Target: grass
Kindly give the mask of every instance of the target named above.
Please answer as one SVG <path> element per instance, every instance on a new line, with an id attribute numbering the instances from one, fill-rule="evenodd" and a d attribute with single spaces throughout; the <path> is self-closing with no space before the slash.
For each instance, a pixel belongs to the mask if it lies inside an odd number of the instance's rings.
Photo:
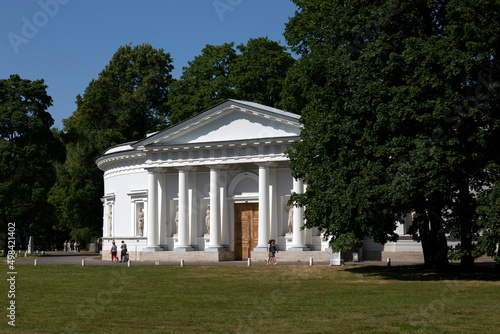
<path id="1" fill-rule="evenodd" d="M 282 333 L 500 333 L 500 275 L 493 268 L 467 275 L 451 272 L 443 274 L 426 271 L 419 266 L 397 267 L 361 266 L 341 267 L 296 265 L 288 266 L 138 266 L 106 266 L 40 265 L 16 264 L 16 327 L 9 327 L 7 315 L 8 298 L 5 292 L 2 307 L 5 313 L 0 328 L 1 333 L 253 333 L 271 332 Z M 4 263 L 4 273 L 9 271 Z"/>

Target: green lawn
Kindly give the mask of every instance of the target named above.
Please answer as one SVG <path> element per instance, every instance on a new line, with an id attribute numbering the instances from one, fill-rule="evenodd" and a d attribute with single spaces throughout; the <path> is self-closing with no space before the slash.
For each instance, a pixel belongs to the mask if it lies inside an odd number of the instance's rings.
<path id="1" fill-rule="evenodd" d="M 346 266 L 342 267 L 294 265 L 262 266 L 135 266 L 129 267 L 117 265 L 109 266 L 43 265 L 16 264 L 16 328 L 7 325 L 8 287 L 4 288 L 3 317 L 0 332 L 13 333 L 267 333 L 500 333 L 500 275 L 491 268 L 471 275 L 431 273 L 417 267 Z M 4 263 L 5 276 L 9 271 Z"/>

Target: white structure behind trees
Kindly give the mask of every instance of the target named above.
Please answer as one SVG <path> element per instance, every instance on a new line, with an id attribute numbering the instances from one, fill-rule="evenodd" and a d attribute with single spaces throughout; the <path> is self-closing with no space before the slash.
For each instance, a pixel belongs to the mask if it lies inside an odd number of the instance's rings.
<path id="1" fill-rule="evenodd" d="M 267 257 L 267 242 L 275 238 L 281 260 L 308 261 L 310 257 L 327 262 L 332 254 L 318 229 L 303 230 L 303 208 L 287 206 L 291 193 L 306 191 L 302 181 L 293 179 L 285 152 L 293 142 L 300 140 L 299 116 L 252 102 L 227 100 L 185 121 L 136 142 L 129 142 L 109 149 L 95 161 L 104 172 L 103 221 L 103 247 L 105 260 L 112 241 L 125 240 L 132 260 L 167 260 L 219 261 L 250 258 L 261 261 Z"/>

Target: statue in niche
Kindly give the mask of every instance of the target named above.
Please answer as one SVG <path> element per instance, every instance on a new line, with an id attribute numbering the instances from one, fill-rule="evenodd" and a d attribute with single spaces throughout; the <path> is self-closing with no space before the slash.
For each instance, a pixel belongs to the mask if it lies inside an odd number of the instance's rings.
<path id="1" fill-rule="evenodd" d="M 288 230 L 287 235 L 292 234 L 293 232 L 293 206 L 290 206 L 288 210 Z"/>
<path id="2" fill-rule="evenodd" d="M 107 213 L 108 219 L 109 231 L 109 235 L 111 238 L 112 234 L 112 208 L 113 207 L 109 206 L 108 215 Z"/>
<path id="3" fill-rule="evenodd" d="M 178 234 L 178 229 L 179 213 L 179 209 L 178 211 L 179 207 L 177 205 L 176 208 L 176 214 L 174 219 L 175 227 L 176 225 L 176 230 L 174 236 L 177 236 Z"/>
<path id="4" fill-rule="evenodd" d="M 210 235 L 210 206 L 208 203 L 207 207 L 205 221 L 206 226 L 207 230 L 207 233 L 204 235 Z"/>
<path id="5" fill-rule="evenodd" d="M 139 232 L 138 236 L 143 236 L 144 228 L 144 212 L 142 208 L 139 208 L 138 220 Z"/>

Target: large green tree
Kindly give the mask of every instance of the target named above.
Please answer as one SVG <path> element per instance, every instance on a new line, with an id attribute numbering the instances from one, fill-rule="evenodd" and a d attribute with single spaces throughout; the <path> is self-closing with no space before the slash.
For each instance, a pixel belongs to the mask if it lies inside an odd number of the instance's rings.
<path id="1" fill-rule="evenodd" d="M 241 99 L 275 107 L 280 103 L 282 87 L 288 70 L 296 60 L 287 52 L 285 47 L 274 41 L 269 40 L 266 36 L 249 40 L 246 44 L 237 45 L 237 50 L 234 49 L 234 43 L 226 43 L 219 46 L 208 45 L 202 50 L 202 54 L 195 57 L 193 61 L 189 62 L 189 66 L 184 68 L 181 78 L 172 84 L 170 102 L 172 113 L 170 121 L 176 123 L 193 116 L 205 109 L 229 98 Z"/>
<path id="2" fill-rule="evenodd" d="M 299 9 L 287 25 L 285 35 L 290 46 L 302 57 L 291 72 L 302 80 L 304 86 L 286 82 L 283 103 L 291 108 L 301 108 L 303 128 L 302 142 L 295 145 L 290 153 L 293 174 L 308 184 L 306 194 L 292 196 L 293 201 L 304 206 L 308 227 L 317 226 L 333 236 L 332 247 L 337 250 L 360 246 L 367 236 L 381 242 L 398 239 L 394 229 L 396 221 L 407 212 L 415 214 L 411 232 L 422 244 L 426 264 L 430 266 L 446 266 L 448 262 L 447 234 L 460 239 L 460 244 L 451 252 L 460 258 L 464 269 L 471 270 L 478 238 L 484 227 L 476 214 L 477 198 L 499 175 L 486 167 L 498 159 L 499 123 L 499 90 L 494 78 L 500 77 L 498 54 L 500 43 L 499 1 L 421 1 L 367 0 L 342 1 L 294 0 Z"/>
<path id="3" fill-rule="evenodd" d="M 119 48 L 97 79 L 91 81 L 82 96 L 78 95 L 76 100 L 77 109 L 69 118 L 64 120 L 64 128 L 61 137 L 67 148 L 66 162 L 58 166 L 58 181 L 50 193 L 50 200 L 56 206 L 59 219 L 58 229 L 71 231 L 71 237 L 75 239 L 88 239 L 102 234 L 102 204 L 99 199 L 103 194 L 103 183 L 102 172 L 95 166 L 95 159 L 111 146 L 145 137 L 147 133 L 159 130 L 167 125 L 169 116 L 168 99 L 169 87 L 172 81 L 171 73 L 173 69 L 172 60 L 169 54 L 148 44 L 135 46 L 127 45 Z"/>
<path id="4" fill-rule="evenodd" d="M 189 66 L 183 68 L 183 72 L 179 80 L 172 83 L 171 90 L 170 104 L 172 111 L 170 121 L 174 124 L 193 116 L 205 109 L 226 99 L 235 97 L 230 80 L 230 66 L 234 61 L 236 57 L 236 53 L 233 47 L 234 43 L 225 43 L 219 46 L 207 45 L 202 50 L 202 54 L 195 57 L 193 61 L 188 62 Z"/>
<path id="5" fill-rule="evenodd" d="M 47 195 L 55 180 L 55 171 L 52 164 L 58 160 L 62 160 L 64 156 L 64 148 L 56 139 L 50 128 L 54 122 L 47 110 L 52 104 L 52 100 L 46 91 L 47 87 L 42 80 L 31 81 L 26 79 L 22 79 L 17 75 L 11 75 L 9 79 L 0 79 L 0 212 L 2 231 L 6 231 L 9 223 L 14 223 L 16 228 L 16 234 L 21 244 L 16 247 L 25 249 L 27 238 L 32 235 L 39 246 L 50 245 L 53 214 L 53 207 L 47 203 Z"/>
<path id="6" fill-rule="evenodd" d="M 234 88 L 234 94 L 237 99 L 249 101 L 258 103 L 273 107 L 277 106 L 281 100 L 280 96 L 283 88 L 283 83 L 290 67 L 295 63 L 295 59 L 287 52 L 287 48 L 274 41 L 270 40 L 266 37 L 250 39 L 246 45 L 242 44 L 237 47 L 239 54 L 231 68 L 231 81 Z"/>

